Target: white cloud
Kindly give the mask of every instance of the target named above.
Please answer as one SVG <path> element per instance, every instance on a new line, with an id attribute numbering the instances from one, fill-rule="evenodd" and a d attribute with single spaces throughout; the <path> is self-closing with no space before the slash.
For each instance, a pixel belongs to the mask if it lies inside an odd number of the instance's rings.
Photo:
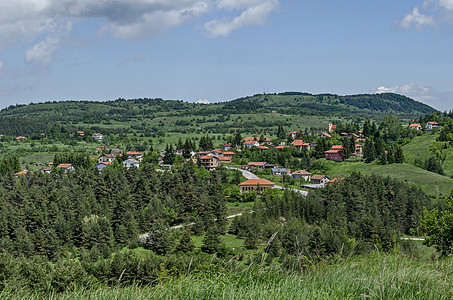
<path id="1" fill-rule="evenodd" d="M 425 0 L 421 6 L 414 7 L 411 13 L 406 14 L 402 20 L 398 21 L 398 25 L 403 28 L 409 28 L 413 26 L 420 30 L 423 27 L 446 23 L 451 25 L 453 20 L 453 0 Z"/>
<path id="2" fill-rule="evenodd" d="M 279 0 L 104 0 L 100 1 L 86 0 L 0 0 L 0 50 L 4 49 L 19 41 L 23 41 L 28 44 L 36 44 L 27 51 L 26 61 L 39 61 L 43 63 L 49 63 L 52 59 L 50 53 L 57 51 L 61 42 L 57 42 L 56 39 L 63 40 L 64 34 L 70 32 L 72 25 L 89 19 L 104 20 L 105 22 L 102 28 L 98 28 L 99 32 L 108 33 L 123 39 L 145 39 L 164 33 L 170 28 L 183 25 L 208 14 L 215 14 L 224 11 L 238 10 L 242 13 L 232 20 L 222 19 L 215 19 L 206 24 L 206 28 L 212 36 L 227 35 L 232 31 L 244 26 L 263 23 L 268 14 L 278 7 Z"/>
<path id="3" fill-rule="evenodd" d="M 218 0 L 216 4 L 217 8 L 221 9 L 230 10 L 245 9 L 259 4 L 264 1 L 262 0 Z"/>
<path id="4" fill-rule="evenodd" d="M 420 14 L 419 9 L 418 7 L 415 7 L 411 13 L 405 15 L 404 19 L 400 22 L 400 26 L 403 28 L 408 28 L 414 26 L 418 28 L 420 28 L 423 26 L 430 25 L 434 24 L 434 20 L 432 16 L 424 15 L 425 14 Z"/>
<path id="5" fill-rule="evenodd" d="M 33 46 L 32 48 L 27 50 L 26 55 L 26 61 L 29 63 L 38 63 L 44 65 L 48 65 L 52 61 L 53 57 L 53 53 L 57 51 L 60 47 L 60 39 L 53 37 L 47 37 L 46 39 Z"/>
<path id="6" fill-rule="evenodd" d="M 233 31 L 245 26 L 255 25 L 264 23 L 265 20 L 270 13 L 278 9 L 279 5 L 279 1 L 275 0 L 268 0 L 264 1 L 260 1 L 244 10 L 240 15 L 232 19 L 225 18 L 219 19 L 215 19 L 206 23 L 205 28 L 209 35 L 213 37 L 223 36 L 226 37 Z M 245 4 L 241 1 L 226 1 L 231 2 L 229 7 L 234 8 L 241 4 Z M 255 3 L 256 1 L 243 1 L 246 2 L 251 2 Z M 238 4 L 236 2 L 242 2 Z"/>
<path id="7" fill-rule="evenodd" d="M 208 104 L 212 103 L 208 100 L 206 100 L 200 99 L 195 102 L 198 104 Z"/>
<path id="8" fill-rule="evenodd" d="M 5 64 L 5 62 L 4 61 L 0 61 L 0 72 Z"/>
<path id="9" fill-rule="evenodd" d="M 404 95 L 409 97 L 420 102 L 427 104 L 437 109 L 442 110 L 448 110 L 448 111 L 453 109 L 452 98 L 453 100 L 453 92 L 449 91 L 441 92 L 437 91 L 434 87 L 430 86 L 420 86 L 415 83 L 406 83 L 408 84 L 399 85 L 391 87 L 380 86 L 371 90 L 372 93 L 395 93 Z"/>

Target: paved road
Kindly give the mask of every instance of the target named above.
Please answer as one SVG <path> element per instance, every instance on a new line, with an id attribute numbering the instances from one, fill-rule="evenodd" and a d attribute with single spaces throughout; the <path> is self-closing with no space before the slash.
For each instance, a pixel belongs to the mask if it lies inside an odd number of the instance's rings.
<path id="1" fill-rule="evenodd" d="M 238 169 L 240 168 L 227 167 L 228 169 L 232 169 L 241 171 L 243 175 L 246 179 L 260 179 L 260 178 L 251 172 L 247 171 L 248 170 Z"/>
<path id="2" fill-rule="evenodd" d="M 168 230 L 173 230 L 186 227 L 195 225 L 196 224 L 194 221 L 193 223 L 177 225 L 168 228 Z M 149 233 L 147 233 L 139 235 L 139 241 L 144 242 L 146 241 L 146 239 L 149 235 Z M 237 217 L 242 215 L 245 213 L 240 213 L 232 215 L 226 217 L 226 219 L 229 219 Z M 247 213 L 254 213 L 253 209 L 252 211 L 246 212 Z M 219 219 L 215 219 L 216 222 Z"/>
<path id="3" fill-rule="evenodd" d="M 244 177 L 248 179 L 259 179 L 259 177 L 254 174 L 253 173 L 242 169 L 230 167 L 227 167 L 228 169 L 232 169 L 241 171 Z M 298 193 L 305 196 L 308 195 L 308 191 L 306 191 L 295 189 L 288 189 L 290 190 Z M 285 188 L 279 185 L 274 185 L 274 188 L 279 189 L 285 189 Z"/>

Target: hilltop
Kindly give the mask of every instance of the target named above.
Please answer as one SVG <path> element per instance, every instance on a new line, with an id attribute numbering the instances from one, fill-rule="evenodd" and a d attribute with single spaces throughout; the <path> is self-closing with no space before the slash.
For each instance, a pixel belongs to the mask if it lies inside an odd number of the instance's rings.
<path id="1" fill-rule="evenodd" d="M 33 103 L 26 105 L 12 105 L 0 111 L 0 126 L 2 134 L 13 135 L 25 134 L 30 135 L 39 131 L 47 131 L 56 125 L 69 126 L 75 126 L 79 124 L 101 124 L 108 125 L 114 122 L 131 124 L 140 121 L 144 128 L 148 124 L 153 126 L 153 119 L 166 118 L 159 123 L 167 126 L 174 125 L 195 128 L 201 123 L 210 122 L 211 128 L 218 121 L 221 127 L 212 129 L 212 133 L 225 133 L 225 128 L 228 115 L 262 115 L 264 120 L 253 120 L 251 124 L 228 124 L 232 129 L 245 128 L 249 125 L 253 126 L 258 121 L 271 122 L 267 124 L 263 123 L 259 127 L 275 126 L 276 123 L 282 123 L 283 119 L 279 119 L 277 115 L 284 116 L 309 116 L 326 119 L 322 122 L 309 122 L 301 125 L 312 127 L 320 127 L 327 124 L 327 119 L 337 119 L 352 120 L 374 119 L 378 120 L 389 114 L 393 114 L 404 120 L 413 119 L 421 115 L 436 112 L 434 108 L 401 95 L 393 94 L 369 94 L 342 96 L 331 94 L 325 94 L 313 95 L 308 93 L 292 92 L 286 92 L 277 94 L 259 94 L 230 101 L 210 104 L 198 104 L 185 102 L 181 100 L 169 100 L 144 98 L 127 100 L 121 99 L 100 102 L 90 101 L 72 101 Z M 215 117 L 211 120 L 202 120 L 210 117 Z M 301 124 L 300 119 L 297 124 Z"/>

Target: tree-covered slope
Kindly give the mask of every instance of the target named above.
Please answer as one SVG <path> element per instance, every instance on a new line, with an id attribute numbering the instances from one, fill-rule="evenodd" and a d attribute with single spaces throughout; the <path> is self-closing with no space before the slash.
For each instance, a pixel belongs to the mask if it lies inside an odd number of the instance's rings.
<path id="1" fill-rule="evenodd" d="M 190 116 L 200 116 L 253 114 L 260 113 L 266 114 L 275 112 L 290 115 L 306 115 L 319 116 L 331 118 L 379 119 L 388 114 L 393 114 L 402 119 L 412 119 L 423 114 L 435 112 L 433 108 L 404 96 L 393 94 L 371 94 L 344 96 L 329 94 L 312 95 L 307 93 L 293 92 L 287 92 L 278 94 L 260 94 L 231 101 L 209 104 L 201 104 L 189 103 L 179 100 L 148 99 L 150 98 L 125 100 L 121 99 L 100 102 L 90 101 L 71 101 L 36 103 L 32 103 L 28 105 L 12 105 L 0 111 L 0 128 L 2 134 L 13 135 L 31 135 L 39 131 L 45 131 L 56 125 L 93 124 L 106 123 L 114 121 L 131 123 L 150 120 L 159 117 L 174 118 L 179 119 Z"/>
<path id="2" fill-rule="evenodd" d="M 313 114 L 332 115 L 338 117 L 346 117 L 353 113 L 359 116 L 373 115 L 374 117 L 387 114 L 394 114 L 404 118 L 412 118 L 421 114 L 434 113 L 436 110 L 427 105 L 404 96 L 390 93 L 380 94 L 366 94 L 342 96 L 331 94 L 324 94 L 314 95 L 306 93 L 292 92 L 287 92 L 278 94 L 261 94 L 238 99 L 225 104 L 225 108 L 232 112 L 237 111 L 244 112 L 252 110 L 273 110 L 284 113 L 295 114 Z"/>

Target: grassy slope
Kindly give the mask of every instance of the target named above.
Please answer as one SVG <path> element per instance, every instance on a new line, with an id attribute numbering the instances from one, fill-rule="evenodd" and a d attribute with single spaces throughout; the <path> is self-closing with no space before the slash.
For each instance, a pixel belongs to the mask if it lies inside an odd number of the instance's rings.
<path id="1" fill-rule="evenodd" d="M 375 174 L 383 176 L 388 176 L 418 186 L 431 196 L 436 197 L 448 194 L 453 187 L 453 179 L 430 172 L 424 170 L 408 164 L 401 164 L 379 165 L 373 163 L 367 164 L 362 162 L 350 163 L 338 163 L 329 161 L 325 164 L 328 169 L 326 175 L 332 178 L 335 177 L 344 177 L 354 171 L 360 171 L 361 173 L 369 175 L 374 173 Z"/>
<path id="2" fill-rule="evenodd" d="M 408 163 L 413 164 L 416 159 L 425 159 L 430 157 L 430 153 L 427 150 L 431 144 L 435 141 L 439 134 L 423 134 L 423 135 L 415 137 L 411 142 L 403 146 L 403 150 L 405 158 Z"/>
<path id="3" fill-rule="evenodd" d="M 433 134 L 427 133 L 423 135 L 415 137 L 412 141 L 403 147 L 405 158 L 408 163 L 413 164 L 415 159 L 419 159 L 423 160 L 430 157 L 431 155 L 427 150 L 431 144 L 435 141 L 439 134 Z M 447 158 L 443 167 L 445 174 L 449 177 L 453 177 L 453 148 L 449 148 L 447 151 Z"/>
<path id="4" fill-rule="evenodd" d="M 58 294 L 49 295 L 45 298 L 60 299 L 361 299 L 365 298 L 384 299 L 453 299 L 451 284 L 453 273 L 453 261 L 452 257 L 439 261 L 431 261 L 427 259 L 412 259 L 399 254 L 374 254 L 356 257 L 346 260 L 341 260 L 331 265 L 321 265 L 311 269 L 311 271 L 298 274 L 294 273 L 287 273 L 268 267 L 259 260 L 253 261 L 252 266 L 242 271 L 237 271 L 222 273 L 207 270 L 202 274 L 189 275 L 176 279 L 169 277 L 165 274 L 156 282 L 157 286 L 96 287 Z M 1 298 L 13 298 L 42 299 L 44 295 L 30 294 L 25 291 L 5 289 L 0 294 Z"/>

